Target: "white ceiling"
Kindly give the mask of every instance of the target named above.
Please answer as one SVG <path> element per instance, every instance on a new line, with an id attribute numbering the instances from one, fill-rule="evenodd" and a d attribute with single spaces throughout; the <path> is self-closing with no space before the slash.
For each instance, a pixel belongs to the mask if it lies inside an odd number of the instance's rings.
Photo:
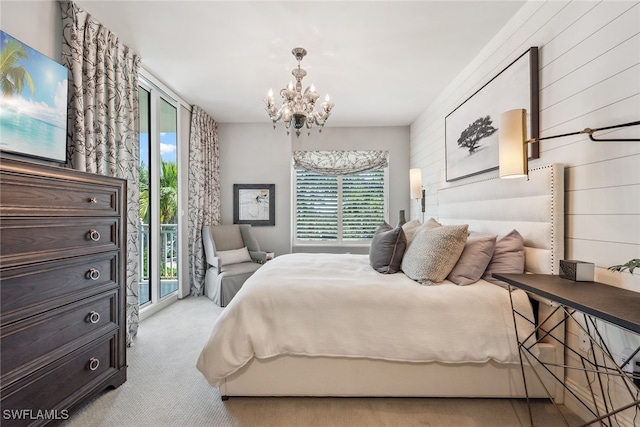
<path id="1" fill-rule="evenodd" d="M 200 106 L 219 122 L 252 123 L 269 121 L 262 99 L 271 87 L 276 95 L 292 78 L 290 72 L 297 64 L 290 50 L 298 46 L 307 48 L 308 54 L 301 64 L 308 73 L 302 85 L 314 84 L 322 99 L 327 92 L 336 105 L 326 126 L 409 125 L 523 5 L 524 1 L 312 1 L 113 1 L 75 0 L 79 5 L 117 35 L 140 55 L 143 67 L 191 104 Z"/>

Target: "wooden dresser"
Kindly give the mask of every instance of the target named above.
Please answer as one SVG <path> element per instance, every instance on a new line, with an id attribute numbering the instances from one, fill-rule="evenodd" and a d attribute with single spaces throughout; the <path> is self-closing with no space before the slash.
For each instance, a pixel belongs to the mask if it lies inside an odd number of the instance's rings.
<path id="1" fill-rule="evenodd" d="M 125 273 L 126 249 L 126 181 L 62 168 L 4 158 L 0 162 L 0 284 L 1 424 L 5 426 L 40 425 L 66 419 L 77 404 L 108 387 L 119 387 L 126 379 Z"/>

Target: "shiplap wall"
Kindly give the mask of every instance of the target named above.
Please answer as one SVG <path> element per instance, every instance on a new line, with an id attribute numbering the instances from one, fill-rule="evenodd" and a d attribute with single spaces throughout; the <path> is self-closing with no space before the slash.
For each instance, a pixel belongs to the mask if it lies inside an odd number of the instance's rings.
<path id="1" fill-rule="evenodd" d="M 595 1 L 551 2 L 532 1 L 527 3 L 446 89 L 411 125 L 410 165 L 422 168 L 423 184 L 427 190 L 426 217 L 438 217 L 437 194 L 438 189 L 497 176 L 497 170 L 450 183 L 445 181 L 445 117 L 459 105 L 531 46 L 539 46 L 540 137 L 640 120 L 640 2 Z M 584 136 L 573 136 L 540 142 L 540 158 L 530 162 L 530 167 L 553 163 L 564 164 L 566 181 L 565 232 L 566 259 L 577 259 L 594 262 L 597 266 L 595 280 L 640 292 L 640 270 L 632 274 L 609 272 L 606 267 L 640 257 L 640 143 L 594 143 Z M 625 348 L 640 345 L 640 338 L 614 327 L 605 327 L 605 339 L 615 355 Z M 584 375 L 568 369 L 567 383 L 582 396 L 587 390 Z M 608 134 L 639 138 L 640 126 Z M 635 413 L 632 409 L 618 417 L 620 425 L 632 425 Z M 577 334 L 574 327 L 568 331 L 571 346 L 577 348 Z M 583 413 L 571 398 L 566 398 L 567 405 L 579 413 Z M 419 217 L 417 205 L 412 205 L 411 218 Z M 613 385 L 610 392 L 615 400 L 618 392 Z M 576 365 L 578 361 L 569 356 L 569 363 Z"/>

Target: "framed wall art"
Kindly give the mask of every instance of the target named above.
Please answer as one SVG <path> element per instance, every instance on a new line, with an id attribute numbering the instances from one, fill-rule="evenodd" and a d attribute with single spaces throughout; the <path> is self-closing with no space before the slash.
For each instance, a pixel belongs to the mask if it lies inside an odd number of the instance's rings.
<path id="1" fill-rule="evenodd" d="M 250 224 L 256 226 L 271 226 L 275 225 L 275 184 L 234 184 L 234 224 Z"/>
<path id="2" fill-rule="evenodd" d="M 446 181 L 456 180 L 498 168 L 499 159 L 498 146 L 498 132 L 501 113 L 513 109 L 526 109 L 528 114 L 528 138 L 538 137 L 538 47 L 531 47 L 445 117 L 445 135 Z M 537 142 L 529 145 L 529 158 L 539 158 L 539 147 Z"/>
<path id="3" fill-rule="evenodd" d="M 0 128 L 0 150 L 7 152 L 63 163 L 66 161 L 67 121 L 67 100 L 68 72 L 67 68 L 35 50 L 4 32 L 0 30 L 0 56 L 3 60 L 0 64 Z"/>

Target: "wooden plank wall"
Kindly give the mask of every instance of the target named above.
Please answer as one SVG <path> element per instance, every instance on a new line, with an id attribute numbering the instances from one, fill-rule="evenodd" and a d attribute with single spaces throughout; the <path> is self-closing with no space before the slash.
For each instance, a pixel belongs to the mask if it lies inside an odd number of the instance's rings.
<path id="1" fill-rule="evenodd" d="M 640 120 L 640 1 L 605 1 L 541 2 L 527 2 L 514 17 L 443 92 L 411 125 L 410 166 L 422 168 L 424 185 L 427 190 L 427 211 L 424 218 L 438 215 L 437 189 L 498 176 L 496 170 L 450 183 L 445 182 L 445 117 L 522 53 L 532 46 L 539 46 L 539 61 L 540 137 Z M 609 272 L 606 267 L 640 257 L 640 143 L 594 143 L 584 136 L 573 136 L 540 142 L 540 158 L 530 162 L 530 167 L 561 162 L 565 167 L 565 238 L 566 258 L 595 262 L 596 266 L 596 280 L 640 292 L 640 270 L 631 275 Z M 605 327 L 605 338 L 613 352 L 618 355 L 623 348 L 640 344 L 640 338 L 613 327 Z M 587 393 L 585 377 L 568 370 L 567 382 L 581 394 Z M 632 425 L 635 414 L 631 409 L 618 418 L 620 425 Z M 640 137 L 640 127 L 634 127 L 614 134 Z M 572 347 L 577 348 L 577 333 L 574 327 L 568 331 Z M 417 204 L 411 204 L 411 218 L 419 218 Z M 569 397 L 566 405 L 580 412 Z M 611 394 L 616 398 L 617 390 L 612 386 Z M 569 363 L 577 364 L 576 358 L 569 358 Z"/>

